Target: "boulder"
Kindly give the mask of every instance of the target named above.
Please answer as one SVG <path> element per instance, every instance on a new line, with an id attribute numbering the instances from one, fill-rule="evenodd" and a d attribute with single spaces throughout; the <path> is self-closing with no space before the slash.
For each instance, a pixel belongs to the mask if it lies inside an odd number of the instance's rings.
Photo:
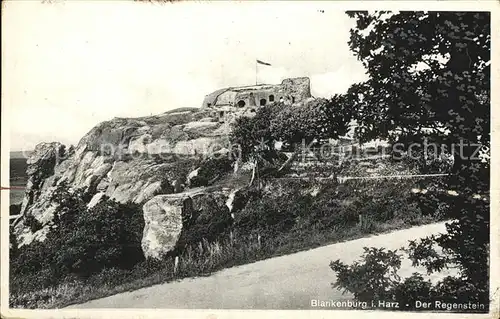
<path id="1" fill-rule="evenodd" d="M 143 209 L 145 224 L 142 241 L 142 249 L 146 258 L 159 259 L 178 248 L 184 248 L 188 245 L 196 244 L 204 240 L 213 241 L 226 232 L 232 221 L 228 207 L 226 206 L 227 196 L 230 190 L 208 190 L 204 188 L 198 188 L 181 193 L 156 196 L 144 204 Z"/>
<path id="2" fill-rule="evenodd" d="M 210 121 L 205 121 L 203 122 L 199 121 L 197 122 L 191 122 L 185 125 L 183 129 L 183 131 L 184 131 L 190 134 L 201 134 L 199 135 L 206 134 L 204 135 L 209 134 L 221 125 L 219 123 Z"/>
<path id="3" fill-rule="evenodd" d="M 41 143 L 36 146 L 35 149 L 27 160 L 27 170 L 28 180 L 25 192 L 25 196 L 23 200 L 20 213 L 23 214 L 32 204 L 38 200 L 42 192 L 43 184 L 47 178 L 53 175 L 55 167 L 63 160 L 65 147 L 63 144 L 56 142 L 51 143 Z"/>
<path id="4" fill-rule="evenodd" d="M 193 212 L 193 208 L 192 199 L 188 196 L 184 194 L 172 194 L 170 195 L 162 195 L 156 196 L 144 204 L 143 209 L 145 224 L 142 241 L 142 249 L 146 258 L 159 259 L 167 253 L 174 249 L 181 234 L 183 222 L 183 216 L 190 216 Z"/>

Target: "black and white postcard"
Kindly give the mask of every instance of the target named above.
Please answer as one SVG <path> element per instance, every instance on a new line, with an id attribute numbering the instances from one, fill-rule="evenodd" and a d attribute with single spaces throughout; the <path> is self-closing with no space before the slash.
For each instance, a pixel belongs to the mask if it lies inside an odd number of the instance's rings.
<path id="1" fill-rule="evenodd" d="M 346 2 L 244 1 L 184 1 L 2 0 L 1 312 L 3 318 L 151 318 L 316 317 L 321 318 L 385 316 L 499 318 L 499 286 L 498 167 L 497 117 L 500 70 L 494 61 L 500 31 L 497 1 Z"/>

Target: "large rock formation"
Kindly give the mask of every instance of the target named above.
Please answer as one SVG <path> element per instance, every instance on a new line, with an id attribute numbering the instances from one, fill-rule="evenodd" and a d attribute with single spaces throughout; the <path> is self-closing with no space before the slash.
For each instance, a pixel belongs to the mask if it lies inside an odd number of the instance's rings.
<path id="1" fill-rule="evenodd" d="M 142 249 L 146 257 L 158 259 L 177 248 L 182 248 L 191 243 L 205 240 L 215 240 L 228 229 L 234 217 L 226 203 L 230 194 L 230 189 L 204 188 L 197 188 L 179 194 L 157 195 L 143 205 L 145 225 L 142 241 Z"/>
<path id="2" fill-rule="evenodd" d="M 182 226 L 183 216 L 192 214 L 193 208 L 191 197 L 181 194 L 173 194 L 171 195 L 160 195 L 155 197 L 149 201 L 143 206 L 145 225 L 142 241 L 142 249 L 146 258 L 153 258 L 157 259 L 174 249 L 182 230 Z"/>
<path id="3" fill-rule="evenodd" d="M 83 189 L 90 199 L 89 207 L 96 205 L 104 195 L 123 203 L 130 201 L 137 203 L 145 203 L 156 195 L 182 191 L 187 175 L 196 169 L 202 155 L 217 152 L 227 144 L 227 123 L 220 123 L 211 117 L 209 113 L 199 109 L 180 109 L 154 116 L 130 119 L 117 118 L 99 124 L 83 137 L 73 151 L 65 152 L 64 145 L 57 143 L 43 143 L 37 146 L 34 152 L 28 160 L 28 169 L 29 179 L 21 212 L 24 216 L 31 215 L 43 225 L 47 225 L 51 220 L 57 204 L 52 201 L 52 196 L 57 186 L 64 185 L 72 189 Z M 14 227 L 21 245 L 30 243 L 33 239 L 44 239 L 38 234 L 31 234 L 21 218 Z M 44 235 L 47 231 L 47 226 L 38 231 Z"/>
<path id="4" fill-rule="evenodd" d="M 26 187 L 24 200 L 22 201 L 21 213 L 25 213 L 26 209 L 39 199 L 42 190 L 50 181 L 46 183 L 47 178 L 53 175 L 55 167 L 58 165 L 65 154 L 65 146 L 57 142 L 52 143 L 41 143 L 37 145 L 27 161 L 27 171 L 28 179 Z"/>
<path id="5" fill-rule="evenodd" d="M 64 145 L 57 143 L 43 143 L 38 145 L 28 161 L 28 171 L 29 179 L 20 217 L 13 225 L 20 246 L 29 244 L 34 240 L 44 240 L 52 226 L 52 221 L 58 205 L 54 197 L 58 188 L 66 186 L 70 190 L 80 189 L 88 200 L 87 207 L 93 207 L 106 197 L 122 203 L 131 202 L 142 204 L 145 224 L 142 248 L 147 257 L 158 258 L 178 247 L 204 239 L 217 240 L 218 231 L 226 229 L 232 221 L 230 212 L 233 205 L 230 188 L 214 193 L 206 187 L 193 192 L 191 183 L 205 163 L 202 159 L 214 154 L 228 153 L 229 147 L 228 136 L 233 122 L 240 116 L 253 116 L 256 110 L 249 108 L 236 108 L 232 106 L 227 110 L 209 108 L 186 108 L 173 110 L 159 115 L 137 118 L 116 118 L 98 124 L 81 139 L 76 147 L 66 151 Z M 260 86 L 262 98 L 279 99 L 278 93 L 289 94 L 296 100 L 303 102 L 310 96 L 309 78 L 286 79 L 282 84 L 267 90 Z M 28 216 L 39 222 L 42 227 L 30 227 L 26 221 Z M 234 166 L 234 173 L 239 169 Z"/>

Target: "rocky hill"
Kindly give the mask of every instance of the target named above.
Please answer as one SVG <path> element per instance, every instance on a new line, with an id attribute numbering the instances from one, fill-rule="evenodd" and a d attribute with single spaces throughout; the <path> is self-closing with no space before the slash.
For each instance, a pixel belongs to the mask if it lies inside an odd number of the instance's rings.
<path id="1" fill-rule="evenodd" d="M 143 248 L 146 255 L 159 256 L 158 248 L 162 247 L 163 251 L 174 245 L 179 233 L 171 230 L 182 228 L 182 216 L 185 203 L 195 197 L 208 196 L 216 190 L 205 188 L 188 189 L 190 180 L 196 173 L 205 158 L 211 154 L 225 152 L 224 147 L 228 145 L 228 134 L 231 121 L 221 121 L 208 110 L 184 108 L 167 112 L 159 115 L 139 118 L 115 118 L 97 125 L 83 137 L 75 148 L 67 149 L 58 142 L 38 144 L 28 160 L 28 182 L 21 209 L 22 216 L 14 222 L 14 229 L 20 245 L 26 245 L 35 240 L 43 241 L 49 230 L 57 204 L 53 199 L 55 188 L 63 186 L 73 190 L 83 189 L 90 199 L 88 206 L 93 207 L 105 196 L 122 203 L 131 202 L 144 204 L 144 214 L 146 225 L 143 241 Z M 43 227 L 33 233 L 25 223 L 27 216 L 33 216 Z M 228 196 L 231 190 L 224 189 L 224 193 Z"/>
<path id="2" fill-rule="evenodd" d="M 196 222 L 185 223 L 185 218 L 194 219 L 199 217 L 206 222 L 215 216 L 203 215 L 203 207 L 215 205 L 228 216 L 232 215 L 232 203 L 238 190 L 249 183 L 252 168 L 229 159 L 229 135 L 232 121 L 239 116 L 255 114 L 250 110 L 240 109 L 224 119 L 220 118 L 218 112 L 208 108 L 186 108 L 170 111 L 159 115 L 137 118 L 115 118 L 97 125 L 81 139 L 77 146 L 69 149 L 57 142 L 38 144 L 29 158 L 27 171 L 28 181 L 19 217 L 13 224 L 19 246 L 27 245 L 35 241 L 43 241 L 54 226 L 54 215 L 59 206 L 55 190 L 62 188 L 72 191 L 82 190 L 88 200 L 87 207 L 92 208 L 104 199 L 110 199 L 122 203 L 130 202 L 141 205 L 145 223 L 142 240 L 142 249 L 146 257 L 160 258 L 175 248 L 186 232 L 185 226 Z M 291 173 L 286 178 L 309 178 L 320 177 L 333 178 L 335 169 L 327 162 L 306 160 L 290 168 Z M 355 163 L 341 165 L 346 174 L 351 175 L 361 167 L 364 175 L 383 171 L 387 166 L 382 162 L 372 167 Z M 219 172 L 211 161 L 216 153 L 222 160 L 223 171 Z M 206 183 L 193 182 L 203 170 Z M 34 227 L 30 224 L 34 219 L 38 225 Z M 400 167 L 398 171 L 406 171 L 407 167 Z M 224 180 L 224 175 L 232 181 Z"/>

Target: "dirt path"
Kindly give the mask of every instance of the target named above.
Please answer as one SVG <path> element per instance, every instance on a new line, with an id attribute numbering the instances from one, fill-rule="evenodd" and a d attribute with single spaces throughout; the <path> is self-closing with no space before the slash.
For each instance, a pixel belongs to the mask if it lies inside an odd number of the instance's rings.
<path id="1" fill-rule="evenodd" d="M 441 233 L 445 231 L 444 223 L 437 223 L 389 233 L 326 246 L 289 255 L 269 259 L 220 271 L 208 277 L 195 278 L 157 285 L 92 301 L 79 305 L 75 305 L 69 308 L 193 308 L 216 309 L 310 309 L 311 299 L 330 300 L 344 300 L 352 297 L 331 288 L 331 284 L 335 279 L 335 274 L 329 267 L 329 262 L 337 258 L 349 263 L 358 259 L 365 246 L 384 247 L 391 249 L 396 249 L 406 245 L 408 240 L 424 237 L 431 234 Z M 405 277 L 418 270 L 410 266 L 410 260 L 403 260 L 400 276 Z M 432 277 L 432 281 L 439 279 L 443 274 Z"/>

